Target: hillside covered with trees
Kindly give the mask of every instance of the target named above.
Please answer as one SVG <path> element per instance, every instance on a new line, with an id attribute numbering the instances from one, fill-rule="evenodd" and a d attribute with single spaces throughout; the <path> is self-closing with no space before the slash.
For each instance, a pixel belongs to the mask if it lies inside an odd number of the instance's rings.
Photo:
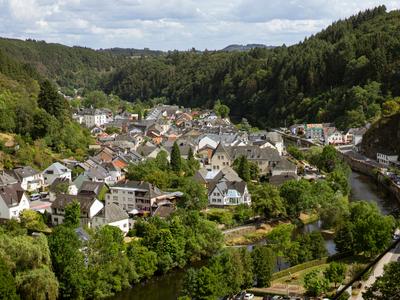
<path id="1" fill-rule="evenodd" d="M 385 5 L 360 13 L 347 19 L 338 21 L 319 33 L 306 39 L 302 42 L 289 47 L 283 46 L 271 49 L 257 48 L 244 52 L 208 51 L 201 52 L 194 49 L 186 52 L 171 51 L 166 53 L 148 50 L 134 51 L 130 49 L 110 49 L 94 50 L 78 47 L 69 47 L 57 44 L 48 44 L 42 41 L 0 39 L 0 49 L 3 53 L 24 64 L 24 68 L 34 70 L 42 76 L 52 79 L 68 95 L 74 88 L 101 89 L 108 94 L 114 94 L 128 101 L 146 101 L 163 96 L 168 102 L 193 107 L 212 107 L 218 99 L 230 107 L 232 117 L 239 121 L 244 117 L 255 126 L 261 127 L 286 125 L 303 122 L 335 122 L 339 128 L 357 127 L 380 116 L 383 103 L 400 94 L 400 40 L 398 36 L 400 29 L 400 11 L 386 12 Z"/>
<path id="2" fill-rule="evenodd" d="M 212 107 L 214 102 L 219 99 L 231 108 L 231 115 L 239 120 L 244 116 L 257 127 L 274 126 L 309 121 L 327 122 L 334 121 L 341 128 L 358 126 L 379 116 L 382 103 L 389 98 L 400 94 L 399 82 L 400 76 L 400 40 L 397 35 L 400 30 L 400 11 L 386 12 L 386 8 L 381 6 L 333 24 L 321 32 L 296 45 L 289 47 L 284 46 L 271 49 L 256 49 L 243 53 L 211 52 L 171 52 L 166 56 L 144 58 L 132 61 L 118 70 L 101 84 L 104 90 L 118 94 L 122 98 L 132 100 L 138 99 L 146 100 L 155 97 L 164 96 L 171 102 L 187 106 L 203 106 Z"/>

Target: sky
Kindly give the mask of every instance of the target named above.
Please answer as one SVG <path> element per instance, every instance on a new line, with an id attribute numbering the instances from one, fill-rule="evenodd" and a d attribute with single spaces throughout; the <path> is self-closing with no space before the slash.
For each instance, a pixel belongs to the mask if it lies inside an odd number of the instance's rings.
<path id="1" fill-rule="evenodd" d="M 277 46 L 283 44 L 290 45 L 301 41 L 306 37 L 319 31 L 338 19 L 345 18 L 362 10 L 384 4 L 389 10 L 400 9 L 400 0 L 378 1 L 374 0 L 172 0 L 0 0 L 0 36 L 11 38 L 44 40 L 48 42 L 60 43 L 71 46 L 76 45 L 99 49 L 115 47 L 132 48 L 146 48 L 162 50 L 187 50 L 193 47 L 200 50 L 208 50 L 221 49 L 230 44 L 239 44 L 258 43 Z"/>

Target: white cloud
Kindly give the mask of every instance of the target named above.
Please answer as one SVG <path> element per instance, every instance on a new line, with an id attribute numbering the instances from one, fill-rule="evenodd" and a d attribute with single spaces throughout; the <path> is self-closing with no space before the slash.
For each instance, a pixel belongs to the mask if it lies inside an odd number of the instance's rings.
<path id="1" fill-rule="evenodd" d="M 97 48 L 116 47 L 134 47 L 138 48 L 149 47 L 155 49 L 189 49 L 193 47 L 200 49 L 218 49 L 232 43 L 264 43 L 269 45 L 292 44 L 301 40 L 305 37 L 317 32 L 339 18 L 347 17 L 361 10 L 384 4 L 390 9 L 400 8 L 400 0 L 389 0 L 384 3 L 378 0 L 236 0 L 66 0 L 0 0 L 0 36 L 42 39 L 52 42 L 59 42 L 70 45 L 77 44 Z"/>

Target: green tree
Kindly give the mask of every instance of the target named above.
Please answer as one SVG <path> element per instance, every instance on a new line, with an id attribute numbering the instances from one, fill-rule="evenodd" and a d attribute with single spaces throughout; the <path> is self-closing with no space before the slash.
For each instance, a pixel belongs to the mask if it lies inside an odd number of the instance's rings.
<path id="1" fill-rule="evenodd" d="M 222 118 L 227 118 L 229 116 L 230 110 L 228 106 L 223 104 L 222 104 L 220 100 L 218 100 L 215 102 L 214 109 L 215 113 Z"/>
<path id="2" fill-rule="evenodd" d="M 16 292 L 16 283 L 14 278 L 9 268 L 4 261 L 0 255 L 0 299 L 3 300 L 15 300 L 19 299 L 19 297 Z"/>
<path id="3" fill-rule="evenodd" d="M 157 255 L 155 252 L 151 251 L 146 247 L 141 245 L 137 242 L 131 242 L 128 246 L 127 250 L 127 254 L 130 260 L 134 262 L 135 270 L 138 276 L 138 280 L 148 279 L 152 277 L 157 270 Z"/>
<path id="4" fill-rule="evenodd" d="M 62 225 L 55 227 L 52 233 L 48 238 L 48 242 L 51 255 L 52 265 L 59 282 L 60 297 L 63 299 L 77 299 L 84 298 L 88 284 L 87 272 L 86 271 L 84 259 L 84 254 L 81 250 L 83 246 L 73 228 Z"/>
<path id="5" fill-rule="evenodd" d="M 325 269 L 324 275 L 330 282 L 334 283 L 335 287 L 336 288 L 338 284 L 340 284 L 344 281 L 346 274 L 346 269 L 347 269 L 345 264 L 336 262 L 332 262 L 332 264 L 331 262 L 326 270 Z"/>
<path id="6" fill-rule="evenodd" d="M 188 296 L 192 299 L 207 300 L 218 298 L 218 296 L 221 296 L 220 283 L 216 274 L 211 270 L 207 267 L 203 266 L 198 271 L 192 268 L 188 270 L 183 286 L 183 293 Z"/>
<path id="7" fill-rule="evenodd" d="M 280 198 L 279 190 L 274 186 L 266 183 L 262 183 L 264 184 L 253 185 L 249 188 L 252 196 L 252 207 L 255 214 L 258 214 L 267 218 L 273 218 L 286 215 L 286 211 L 281 196 Z"/>
<path id="8" fill-rule="evenodd" d="M 336 247 L 336 249 L 339 253 L 352 252 L 353 252 L 355 247 L 354 244 L 353 227 L 351 223 L 347 222 L 343 224 L 342 224 L 337 231 L 336 235 L 334 239 Z"/>
<path id="9" fill-rule="evenodd" d="M 329 281 L 321 275 L 321 271 L 315 270 L 306 274 L 304 278 L 304 287 L 309 295 L 312 296 L 318 296 L 327 291 L 329 287 Z"/>
<path id="10" fill-rule="evenodd" d="M 156 157 L 155 160 L 157 167 L 163 171 L 167 171 L 169 169 L 168 154 L 166 151 L 163 150 L 159 152 Z"/>
<path id="11" fill-rule="evenodd" d="M 237 174 L 238 172 L 239 177 L 243 179 L 244 181 L 249 182 L 251 178 L 250 167 L 247 158 L 243 155 L 236 160 L 238 160 L 236 169 Z"/>
<path id="12" fill-rule="evenodd" d="M 256 246 L 253 250 L 252 254 L 254 279 L 256 280 L 258 287 L 266 287 L 270 286 L 272 275 L 274 268 L 275 258 L 271 249 L 265 246 Z"/>
<path id="13" fill-rule="evenodd" d="M 181 156 L 178 144 L 175 141 L 171 152 L 171 169 L 176 173 L 180 173 L 182 166 Z"/>
<path id="14" fill-rule="evenodd" d="M 22 226 L 28 229 L 33 230 L 43 231 L 48 230 L 47 226 L 44 222 L 44 220 L 41 214 L 35 211 L 31 210 L 25 210 L 20 213 L 20 221 Z"/>
<path id="15" fill-rule="evenodd" d="M 42 267 L 22 272 L 17 275 L 16 279 L 18 290 L 19 295 L 24 299 L 31 300 L 56 300 L 58 296 L 58 283 L 57 279 L 54 274 L 46 265 Z"/>
<path id="16" fill-rule="evenodd" d="M 368 300 L 380 300 L 393 299 L 397 299 L 400 294 L 400 286 L 398 280 L 400 277 L 400 262 L 392 262 L 389 264 L 385 265 L 384 270 L 384 274 L 378 278 L 371 287 L 370 286 L 364 294 L 363 292 L 363 299 Z"/>
<path id="17" fill-rule="evenodd" d="M 80 217 L 81 215 L 80 204 L 75 198 L 72 202 L 66 205 L 65 210 L 64 224 L 69 227 L 74 228 L 76 228 L 80 226 Z"/>
<path id="18" fill-rule="evenodd" d="M 51 115 L 56 117 L 60 117 L 64 115 L 67 109 L 67 104 L 65 99 L 60 95 L 59 95 L 57 91 L 51 83 L 50 81 L 46 80 L 41 83 L 39 96 L 38 97 L 38 103 L 39 107 L 45 110 Z"/>

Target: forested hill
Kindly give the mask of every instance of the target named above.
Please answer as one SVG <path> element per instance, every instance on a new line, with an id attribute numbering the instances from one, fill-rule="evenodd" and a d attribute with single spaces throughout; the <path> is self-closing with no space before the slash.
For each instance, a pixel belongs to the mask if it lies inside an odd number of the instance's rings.
<path id="1" fill-rule="evenodd" d="M 108 92 L 116 93 L 123 98 L 132 100 L 139 99 L 145 100 L 155 97 L 164 96 L 171 102 L 189 106 L 212 106 L 217 99 L 230 106 L 232 115 L 238 118 L 245 117 L 260 127 L 281 125 L 307 121 L 335 121 L 339 127 L 356 127 L 379 115 L 382 103 L 391 95 L 400 95 L 400 11 L 387 12 L 385 7 L 381 6 L 333 24 L 323 31 L 294 46 L 269 49 L 254 49 L 248 52 L 202 52 L 173 52 L 161 57 L 150 57 L 131 61 L 102 83 L 102 87 Z"/>
<path id="2" fill-rule="evenodd" d="M 291 47 L 284 46 L 271 49 L 258 48 L 243 52 L 209 51 L 172 51 L 165 53 L 146 51 L 137 55 L 129 49 L 92 50 L 87 48 L 71 47 L 43 42 L 0 39 L 0 51 L 20 63 L 23 68 L 52 79 L 66 92 L 72 88 L 102 89 L 106 92 L 117 94 L 123 99 L 133 101 L 164 97 L 170 102 L 193 107 L 212 107 L 215 101 L 219 99 L 231 108 L 231 115 L 238 120 L 245 116 L 253 125 L 261 127 L 282 125 L 308 121 L 328 122 L 335 121 L 340 128 L 359 126 L 378 117 L 383 103 L 392 97 L 400 96 L 400 11 L 386 12 L 386 7 L 382 6 L 365 11 L 347 19 L 336 22 L 321 32 Z"/>
<path id="3" fill-rule="evenodd" d="M 125 58 L 113 54 L 105 51 L 96 51 L 88 48 L 78 47 L 70 47 L 58 44 L 47 43 L 43 41 L 28 40 L 24 41 L 20 40 L 0 38 L 0 50 L 9 57 L 17 61 L 28 64 L 44 77 L 51 78 L 60 86 L 64 88 L 75 88 L 84 87 L 90 89 L 94 89 L 97 85 L 101 77 L 115 68 L 122 66 Z"/>

